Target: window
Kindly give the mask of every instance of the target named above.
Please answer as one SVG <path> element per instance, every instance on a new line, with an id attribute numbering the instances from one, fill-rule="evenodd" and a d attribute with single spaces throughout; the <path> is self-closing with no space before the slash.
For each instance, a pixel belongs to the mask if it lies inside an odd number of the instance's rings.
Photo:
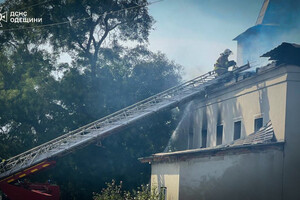
<path id="1" fill-rule="evenodd" d="M 236 121 L 238 122 L 234 122 L 234 140 L 236 140 L 240 138 L 241 136 L 241 121 Z"/>
<path id="2" fill-rule="evenodd" d="M 223 125 L 218 125 L 217 128 L 217 138 L 216 145 L 218 145 L 222 144 L 223 130 Z"/>
<path id="3" fill-rule="evenodd" d="M 188 147 L 189 149 L 193 149 L 193 138 L 194 136 L 192 131 L 189 132 L 188 143 Z"/>
<path id="4" fill-rule="evenodd" d="M 193 119 L 190 119 L 189 132 L 188 143 L 188 147 L 189 149 L 193 149 L 193 145 L 194 135 L 194 129 L 193 131 L 194 126 L 193 128 L 194 124 Z"/>
<path id="5" fill-rule="evenodd" d="M 263 118 L 257 118 L 256 120 L 255 118 L 254 126 L 254 130 L 255 132 L 259 130 L 263 125 Z"/>
<path id="6" fill-rule="evenodd" d="M 202 132 L 202 136 L 201 140 L 202 138 L 202 143 L 201 147 L 204 148 L 208 147 L 207 146 L 207 129 L 203 129 Z"/>

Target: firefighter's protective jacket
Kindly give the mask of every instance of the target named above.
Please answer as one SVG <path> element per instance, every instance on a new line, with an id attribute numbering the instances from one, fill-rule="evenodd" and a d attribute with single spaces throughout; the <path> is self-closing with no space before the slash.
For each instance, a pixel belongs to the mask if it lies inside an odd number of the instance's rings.
<path id="1" fill-rule="evenodd" d="M 214 66 L 214 70 L 217 70 L 222 69 L 227 71 L 229 67 L 236 64 L 234 61 L 228 61 L 228 55 L 226 55 L 222 54 L 218 59 L 215 65 Z"/>

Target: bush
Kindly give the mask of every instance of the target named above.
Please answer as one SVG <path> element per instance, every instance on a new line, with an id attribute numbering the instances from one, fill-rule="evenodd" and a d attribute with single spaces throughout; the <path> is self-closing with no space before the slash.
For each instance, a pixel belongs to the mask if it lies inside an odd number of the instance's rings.
<path id="1" fill-rule="evenodd" d="M 126 191 L 122 191 L 122 182 L 119 183 L 121 184 L 116 184 L 115 180 L 111 180 L 113 181 L 110 183 L 106 183 L 107 187 L 102 189 L 101 194 L 95 193 L 93 195 L 93 200 L 164 200 L 164 194 L 158 192 L 157 188 L 155 188 L 151 190 L 149 185 L 141 185 L 141 187 L 138 187 L 137 190 L 133 190 L 132 192 Z"/>

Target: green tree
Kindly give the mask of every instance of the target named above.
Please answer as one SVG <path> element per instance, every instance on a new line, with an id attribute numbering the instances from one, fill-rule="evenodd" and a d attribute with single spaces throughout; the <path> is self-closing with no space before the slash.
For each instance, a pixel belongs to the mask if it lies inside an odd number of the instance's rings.
<path id="1" fill-rule="evenodd" d="M 4 10 L 20 10 L 29 6 L 26 10 L 30 17 L 42 17 L 43 21 L 43 25 L 58 24 L 47 28 L 36 28 L 21 30 L 17 30 L 12 33 L 6 32 L 2 33 L 1 41 L 5 42 L 8 45 L 17 45 L 26 35 L 26 39 L 36 44 L 50 44 L 55 52 L 60 53 L 63 51 L 71 54 L 78 67 L 90 70 L 91 74 L 95 76 L 96 72 L 99 68 L 99 59 L 104 55 L 107 50 L 123 48 L 120 43 L 131 41 L 140 43 L 144 43 L 148 41 L 148 36 L 154 21 L 148 12 L 147 4 L 147 0 L 91 0 L 87 1 L 77 0 L 56 0 L 48 1 L 38 6 L 29 7 L 37 2 L 34 0 L 23 1 L 19 0 L 5 2 L 4 6 Z M 9 25 L 11 26 L 7 28 L 21 28 Z M 56 23 L 68 22 L 61 24 Z"/>
<path id="2" fill-rule="evenodd" d="M 99 186 L 104 187 L 106 182 L 109 182 L 111 179 L 122 180 L 126 183 L 125 189 L 132 189 L 142 184 L 146 184 L 149 180 L 150 176 L 150 165 L 141 164 L 138 160 L 139 157 L 147 156 L 157 152 L 163 151 L 168 141 L 170 134 L 176 125 L 176 113 L 167 111 L 141 121 L 130 127 L 106 138 L 102 142 L 100 147 L 92 145 L 65 157 L 63 162 L 59 161 L 56 168 L 63 169 L 58 171 L 54 169 L 50 176 L 62 187 L 63 195 L 63 199 L 86 199 L 91 198 L 92 191 L 97 191 Z M 84 124 L 93 119 L 97 119 L 110 113 L 157 93 L 178 83 L 180 67 L 169 61 L 161 54 L 155 54 L 148 51 L 144 48 L 140 47 L 124 53 L 127 59 L 121 59 L 117 62 L 115 58 L 113 63 L 104 67 L 102 74 L 97 75 L 95 80 L 99 86 L 95 89 L 90 89 L 92 79 L 88 72 L 81 74 L 77 69 L 69 70 L 61 80 L 62 84 L 58 91 L 61 95 L 61 103 L 70 112 L 68 117 L 70 121 L 69 127 L 77 128 L 79 124 Z M 145 56 L 142 56 L 142 50 Z M 134 59 L 135 65 L 132 64 Z M 136 54 L 141 55 L 140 58 Z"/>
<path id="3" fill-rule="evenodd" d="M 54 134 L 59 126 L 50 126 L 57 123 L 55 116 L 63 110 L 55 103 L 56 95 L 55 90 L 57 83 L 51 75 L 53 65 L 51 56 L 46 52 L 38 50 L 34 48 L 30 50 L 21 46 L 9 55 L 2 52 L 0 54 L 0 121 L 2 142 L 1 149 L 2 157 L 7 157 L 12 156 L 36 145 L 57 135 Z"/>
<path id="4" fill-rule="evenodd" d="M 153 20 L 145 6 L 146 0 L 118 0 L 102 1 L 53 0 L 27 9 L 29 17 L 43 17 L 43 25 L 66 21 L 71 23 L 56 26 L 9 31 L 0 31 L 0 94 L 0 113 L 1 141 L 0 148 L 2 156 L 7 158 L 104 116 L 166 89 L 180 82 L 180 67 L 166 58 L 164 54 L 151 52 L 145 46 L 152 26 Z M 56 168 L 42 173 L 34 178 L 44 181 L 49 178 L 55 180 L 62 188 L 62 199 L 87 199 L 92 198 L 92 192 L 97 191 L 99 186 L 105 187 L 105 183 L 113 179 L 126 181 L 126 189 L 131 189 L 148 182 L 150 173 L 150 166 L 141 164 L 137 159 L 163 150 L 168 140 L 170 134 L 176 125 L 176 112 L 165 111 L 155 116 L 139 122 L 135 125 L 124 130 L 103 140 L 100 147 L 93 145 L 68 155 L 63 159 L 59 159 Z M 4 10 L 18 10 L 37 3 L 32 0 L 25 1 L 17 0 L 4 2 Z M 72 56 L 72 64 L 58 63 L 59 56 L 63 51 Z M 125 47 L 128 41 L 139 43 L 133 48 Z M 8 28 L 20 28 L 20 24 L 12 25 Z M 31 25 L 25 23 L 24 28 Z"/>

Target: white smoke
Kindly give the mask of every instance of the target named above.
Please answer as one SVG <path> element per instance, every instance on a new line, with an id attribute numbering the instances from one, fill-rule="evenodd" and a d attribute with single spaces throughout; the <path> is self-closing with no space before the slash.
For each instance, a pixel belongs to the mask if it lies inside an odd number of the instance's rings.
<path id="1" fill-rule="evenodd" d="M 178 140 L 180 135 L 183 134 L 184 134 L 186 128 L 188 128 L 189 123 L 189 117 L 191 109 L 193 103 L 192 101 L 188 103 L 184 110 L 184 112 L 176 128 L 173 132 L 170 139 L 169 138 L 168 144 L 163 152 L 168 152 L 172 151 L 172 147 L 173 149 L 175 144 Z"/>

